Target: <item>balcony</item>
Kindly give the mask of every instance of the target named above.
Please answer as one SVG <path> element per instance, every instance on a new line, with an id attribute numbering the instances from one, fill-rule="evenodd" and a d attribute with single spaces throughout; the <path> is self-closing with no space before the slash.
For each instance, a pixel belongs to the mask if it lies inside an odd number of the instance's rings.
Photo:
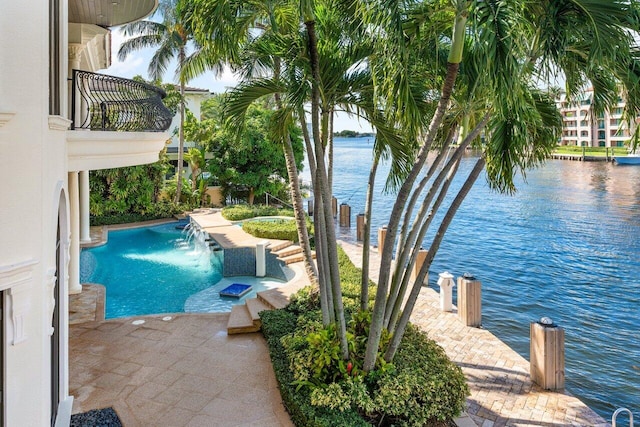
<path id="1" fill-rule="evenodd" d="M 165 131 L 169 128 L 174 114 L 165 107 L 162 101 L 166 94 L 159 88 L 143 83 L 131 80 L 83 71 L 74 70 L 72 78 L 71 109 L 72 126 L 67 135 L 69 163 L 69 170 L 94 170 L 150 163 L 156 161 L 169 136 Z"/>

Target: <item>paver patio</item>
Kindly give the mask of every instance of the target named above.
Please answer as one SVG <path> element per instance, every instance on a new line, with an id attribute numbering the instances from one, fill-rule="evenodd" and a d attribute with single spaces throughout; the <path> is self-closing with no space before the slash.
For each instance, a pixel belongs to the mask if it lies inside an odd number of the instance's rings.
<path id="1" fill-rule="evenodd" d="M 148 316 L 79 324 L 70 327 L 70 393 L 75 396 L 73 413 L 113 406 L 125 427 L 147 426 L 266 427 L 293 426 L 282 404 L 265 341 L 260 334 L 228 336 L 226 330 L 228 314 L 178 314 L 165 321 L 165 316 Z M 145 320 L 144 324 L 134 325 L 133 320 Z"/>

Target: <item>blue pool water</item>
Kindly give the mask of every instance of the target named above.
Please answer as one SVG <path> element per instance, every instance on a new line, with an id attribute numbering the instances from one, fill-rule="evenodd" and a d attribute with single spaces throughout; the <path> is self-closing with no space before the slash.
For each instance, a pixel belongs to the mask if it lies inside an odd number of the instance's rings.
<path id="1" fill-rule="evenodd" d="M 163 225 L 109 232 L 108 243 L 100 247 L 83 250 L 81 254 L 81 281 L 102 284 L 106 286 L 106 318 L 112 318 L 151 314 L 185 312 L 217 312 L 230 311 L 233 304 L 243 303 L 246 298 L 254 297 L 256 292 L 276 286 L 283 282 L 273 279 L 257 279 L 253 277 L 233 277 L 233 281 L 253 285 L 253 290 L 241 298 L 220 297 L 217 292 L 230 284 L 229 279 L 223 279 L 222 272 L 223 251 L 213 252 L 192 242 L 187 243 L 186 234 L 175 228 L 176 222 Z"/>
<path id="2" fill-rule="evenodd" d="M 430 271 L 430 285 L 436 287 L 438 273 L 447 270 L 458 276 L 469 271 L 483 283 L 483 325 L 527 359 L 529 355 L 529 322 L 547 315 L 566 330 L 566 388 L 608 420 L 617 407 L 629 407 L 640 419 L 640 167 L 617 166 L 602 162 L 549 161 L 544 167 L 528 172 L 526 184 L 520 176 L 517 181 L 518 193 L 512 196 L 497 194 L 489 189 L 484 176 L 479 178 L 450 227 Z M 364 211 L 364 202 L 371 156 L 371 145 L 366 138 L 340 139 L 336 139 L 334 180 L 334 194 L 340 203 L 350 204 L 353 216 Z M 393 194 L 382 194 L 388 164 L 379 171 L 372 220 L 372 242 L 376 242 L 377 228 L 386 224 L 395 198 Z M 353 228 L 340 230 L 341 237 L 355 240 L 355 219 Z M 475 158 L 465 158 L 460 169 L 469 170 Z"/>

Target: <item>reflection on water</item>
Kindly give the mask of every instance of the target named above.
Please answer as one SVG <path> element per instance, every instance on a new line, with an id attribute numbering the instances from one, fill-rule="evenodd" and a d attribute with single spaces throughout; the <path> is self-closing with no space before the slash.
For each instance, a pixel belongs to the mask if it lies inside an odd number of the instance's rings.
<path id="1" fill-rule="evenodd" d="M 529 322 L 547 315 L 566 329 L 566 377 L 567 389 L 609 420 L 616 407 L 625 406 L 640 411 L 640 285 L 640 167 L 616 166 L 602 162 L 549 161 L 545 166 L 528 172 L 526 185 L 521 178 L 517 181 L 518 193 L 512 197 L 491 192 L 483 178 L 479 179 L 456 216 L 434 261 L 430 275 L 434 287 L 439 272 L 447 270 L 457 275 L 470 271 L 483 282 L 483 325 L 525 357 L 529 356 Z M 334 193 L 339 202 L 351 204 L 353 216 L 363 211 L 372 147 L 356 139 L 336 139 Z M 372 242 L 378 227 L 386 224 L 394 199 L 394 195 L 378 194 L 374 203 Z M 387 165 L 378 173 L 377 190 L 382 191 Z M 355 239 L 355 228 L 339 230 L 341 237 Z M 473 159 L 464 159 L 461 170 L 469 170 Z"/>

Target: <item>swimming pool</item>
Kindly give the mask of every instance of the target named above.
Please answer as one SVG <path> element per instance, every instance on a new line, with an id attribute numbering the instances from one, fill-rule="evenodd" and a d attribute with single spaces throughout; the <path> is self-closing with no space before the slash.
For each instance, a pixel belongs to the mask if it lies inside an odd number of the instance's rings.
<path id="1" fill-rule="evenodd" d="M 232 306 L 243 302 L 248 298 L 255 297 L 256 292 L 278 286 L 285 282 L 270 278 L 241 277 L 223 278 L 222 273 L 224 251 L 211 251 L 206 242 L 188 238 L 188 234 L 176 228 L 176 222 L 161 225 L 109 232 L 108 243 L 103 246 L 83 250 L 80 257 L 80 278 L 82 283 L 97 283 L 106 286 L 106 318 L 112 318 L 151 314 L 183 312 L 221 312 L 230 311 Z M 253 290 L 241 298 L 220 297 L 217 292 L 232 283 L 251 283 Z"/>

